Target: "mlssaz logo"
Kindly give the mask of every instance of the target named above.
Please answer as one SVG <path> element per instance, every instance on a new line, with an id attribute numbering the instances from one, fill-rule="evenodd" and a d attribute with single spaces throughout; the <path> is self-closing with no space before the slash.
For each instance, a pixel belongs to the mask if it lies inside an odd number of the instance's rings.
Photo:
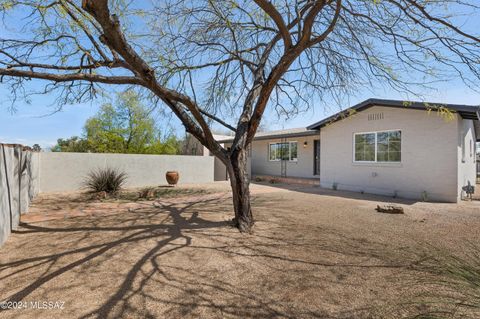
<path id="1" fill-rule="evenodd" d="M 31 301 L 30 303 L 30 307 L 33 309 L 64 309 L 64 306 L 65 302 L 61 301 Z"/>

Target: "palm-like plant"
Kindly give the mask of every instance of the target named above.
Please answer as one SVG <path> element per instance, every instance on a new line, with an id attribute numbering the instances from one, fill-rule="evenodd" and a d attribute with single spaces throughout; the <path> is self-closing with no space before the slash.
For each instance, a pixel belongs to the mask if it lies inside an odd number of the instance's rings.
<path id="1" fill-rule="evenodd" d="M 111 168 L 102 168 L 90 172 L 86 177 L 84 183 L 84 187 L 92 193 L 105 192 L 109 194 L 114 194 L 118 192 L 122 187 L 125 183 L 127 179 L 127 173 Z"/>

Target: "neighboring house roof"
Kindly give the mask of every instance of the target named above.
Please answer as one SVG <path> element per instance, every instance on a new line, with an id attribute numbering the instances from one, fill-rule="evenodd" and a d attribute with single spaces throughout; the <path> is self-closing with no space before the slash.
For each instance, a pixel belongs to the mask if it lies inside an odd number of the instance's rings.
<path id="1" fill-rule="evenodd" d="M 226 140 L 233 139 L 233 136 L 227 135 L 225 135 L 213 134 L 213 138 L 217 141 L 221 141 Z"/>
<path id="2" fill-rule="evenodd" d="M 318 135 L 318 131 L 314 130 L 310 130 L 306 128 L 294 128 L 290 129 L 279 130 L 266 132 L 259 132 L 255 135 L 254 140 L 258 140 L 275 139 L 281 138 L 300 137 L 314 135 Z M 218 142 L 232 142 L 234 137 L 229 137 L 228 139 L 218 140 Z"/>
<path id="3" fill-rule="evenodd" d="M 453 111 L 459 114 L 462 118 L 474 120 L 476 121 L 480 120 L 480 106 L 465 105 L 436 103 L 403 101 L 399 100 L 375 99 L 368 99 L 347 109 L 333 115 L 311 125 L 306 128 L 310 130 L 318 130 L 324 126 L 345 118 L 354 113 L 375 106 L 401 108 L 423 110 L 437 110 L 443 108 Z M 480 133 L 477 127 L 480 127 L 477 121 L 476 126 L 477 134 L 478 136 Z"/>

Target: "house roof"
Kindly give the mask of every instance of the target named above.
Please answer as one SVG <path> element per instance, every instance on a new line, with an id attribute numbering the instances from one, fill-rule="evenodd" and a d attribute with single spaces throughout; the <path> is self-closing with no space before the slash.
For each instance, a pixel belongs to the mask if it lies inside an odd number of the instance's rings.
<path id="1" fill-rule="evenodd" d="M 254 140 L 261 140 L 281 138 L 294 137 L 298 137 L 314 135 L 318 135 L 318 130 L 312 130 L 305 128 L 293 128 L 289 129 L 280 130 L 265 132 L 259 132 L 255 135 Z M 233 141 L 233 137 L 229 137 L 228 139 L 218 140 L 218 142 L 229 142 Z"/>
<path id="2" fill-rule="evenodd" d="M 472 105 L 450 104 L 426 102 L 380 99 L 369 99 L 362 102 L 315 123 L 305 128 L 296 128 L 264 132 L 259 132 L 255 135 L 254 140 L 260 140 L 317 135 L 320 128 L 345 118 L 355 112 L 361 111 L 374 106 L 378 106 L 398 108 L 402 108 L 420 110 L 435 110 L 446 109 L 459 114 L 462 118 L 467 119 L 474 120 L 474 124 L 477 141 L 480 141 L 480 105 L 476 106 Z M 232 142 L 234 137 L 232 136 L 218 136 L 218 142 Z"/>
<path id="3" fill-rule="evenodd" d="M 444 108 L 457 113 L 463 118 L 477 121 L 476 126 L 480 128 L 478 122 L 480 119 L 480 106 L 452 104 L 421 102 L 414 102 L 397 100 L 377 99 L 368 99 L 347 109 L 333 115 L 311 125 L 306 128 L 310 130 L 318 130 L 324 126 L 345 118 L 353 112 L 356 112 L 364 110 L 373 106 L 377 106 L 423 110 L 436 110 Z M 480 133 L 477 129 L 477 138 L 480 138 Z"/>

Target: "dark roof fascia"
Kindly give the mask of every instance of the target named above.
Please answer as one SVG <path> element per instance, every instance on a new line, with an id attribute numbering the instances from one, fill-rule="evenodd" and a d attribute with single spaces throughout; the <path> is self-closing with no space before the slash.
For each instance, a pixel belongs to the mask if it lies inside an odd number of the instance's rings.
<path id="1" fill-rule="evenodd" d="M 269 135 L 264 136 L 254 137 L 253 141 L 260 140 L 266 140 L 284 138 L 299 137 L 317 135 L 319 134 L 319 132 L 315 130 L 311 130 L 309 131 L 299 132 Z M 233 137 L 232 139 L 220 140 L 216 142 L 222 143 L 226 143 L 233 142 Z"/>
<path id="2" fill-rule="evenodd" d="M 464 119 L 480 120 L 480 106 L 463 105 L 455 104 L 432 103 L 428 102 L 413 102 L 396 100 L 374 99 L 368 99 L 347 109 L 337 113 L 325 119 L 308 126 L 307 129 L 312 130 L 317 130 L 326 125 L 348 117 L 349 113 L 361 111 L 374 106 L 389 107 L 422 110 L 435 109 L 441 107 L 443 107 L 456 112 Z"/>

